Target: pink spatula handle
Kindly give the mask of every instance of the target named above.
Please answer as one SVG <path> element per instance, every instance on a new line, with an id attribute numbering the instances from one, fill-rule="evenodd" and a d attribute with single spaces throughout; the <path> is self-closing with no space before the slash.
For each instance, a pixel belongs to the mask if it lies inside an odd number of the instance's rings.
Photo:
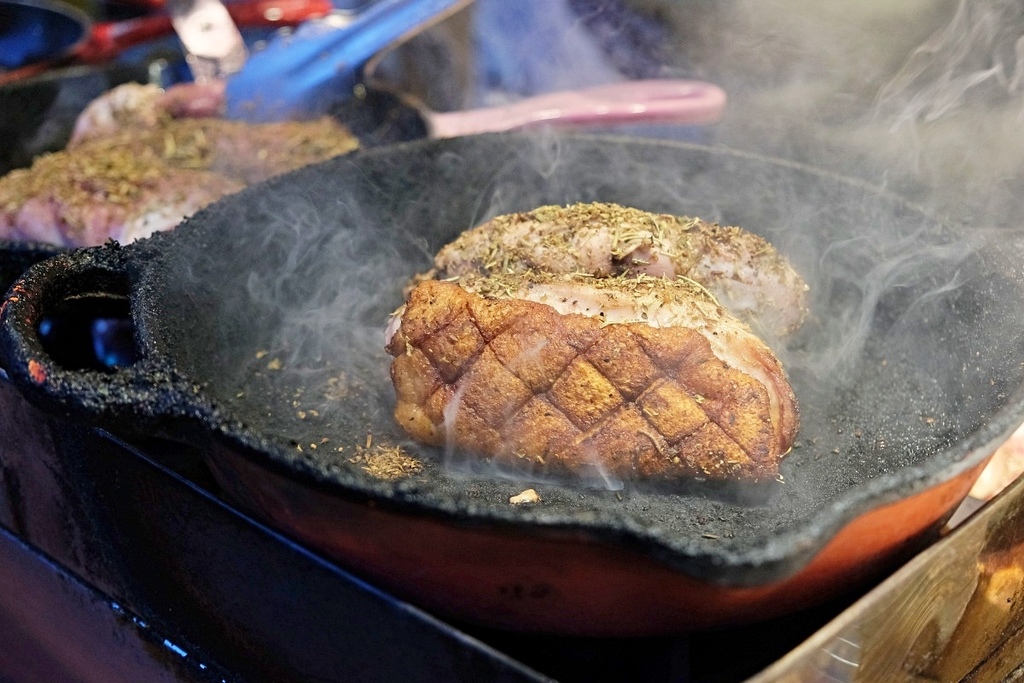
<path id="1" fill-rule="evenodd" d="M 443 138 L 480 133 L 502 131 L 537 125 L 578 126 L 611 125 L 634 123 L 708 124 L 720 119 L 726 100 L 726 94 L 721 88 L 704 82 L 683 80 L 638 80 L 541 95 L 503 106 L 448 113 L 431 113 L 426 115 L 433 137 Z"/>

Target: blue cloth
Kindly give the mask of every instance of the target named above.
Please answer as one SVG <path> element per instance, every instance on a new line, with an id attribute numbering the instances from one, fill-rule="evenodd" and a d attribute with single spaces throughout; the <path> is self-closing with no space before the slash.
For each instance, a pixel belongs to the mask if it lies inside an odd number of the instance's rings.
<path id="1" fill-rule="evenodd" d="M 242 70 L 228 79 L 226 91 L 227 114 L 231 118 L 253 121 L 267 121 L 308 118 L 327 113 L 333 104 L 350 97 L 366 62 L 379 52 L 426 24 L 436 17 L 462 4 L 465 0 L 378 0 L 356 16 L 353 22 L 341 28 L 332 27 L 328 21 L 312 21 L 300 26 L 292 36 L 278 36 L 263 50 L 252 55 Z"/>

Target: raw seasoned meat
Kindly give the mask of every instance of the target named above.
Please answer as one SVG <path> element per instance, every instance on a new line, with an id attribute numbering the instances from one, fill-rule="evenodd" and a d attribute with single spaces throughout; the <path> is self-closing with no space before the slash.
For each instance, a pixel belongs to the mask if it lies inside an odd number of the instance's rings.
<path id="1" fill-rule="evenodd" d="M 220 116 L 223 109 L 224 81 L 212 81 L 200 84 L 192 83 L 176 85 L 165 91 L 154 85 L 127 83 L 112 89 L 89 103 L 77 117 L 69 148 L 90 139 L 101 138 L 129 129 L 136 130 L 158 126 L 168 118 L 215 118 Z"/>
<path id="2" fill-rule="evenodd" d="M 545 206 L 528 212 L 503 215 L 468 231 L 440 250 L 436 257 L 434 277 L 442 278 L 475 272 L 487 275 L 504 272 L 532 270 L 555 273 L 585 272 L 600 277 L 622 274 L 661 276 L 672 279 L 682 275 L 703 285 L 738 317 L 776 335 L 788 334 L 800 326 L 807 313 L 807 284 L 767 240 L 738 227 L 725 227 L 694 218 L 652 213 L 608 203 L 588 203 L 565 207 Z"/>
<path id="3" fill-rule="evenodd" d="M 67 246 L 92 246 L 113 238 L 123 244 L 178 225 L 180 221 L 216 199 L 274 175 L 349 152 L 359 145 L 347 129 L 330 119 L 266 124 L 251 124 L 212 117 L 174 119 L 168 114 L 170 103 L 158 89 L 146 86 L 121 86 L 91 104 L 80 117 L 75 136 L 66 150 L 37 158 L 30 168 L 15 170 L 0 179 L 0 239 L 39 240 Z"/>
<path id="4" fill-rule="evenodd" d="M 99 245 L 110 239 L 126 244 L 161 230 L 171 229 L 188 216 L 221 197 L 240 190 L 245 185 L 228 177 L 207 171 L 166 168 L 133 158 L 130 152 L 111 150 L 103 156 L 107 163 L 93 167 L 88 157 L 51 155 L 37 161 L 29 173 L 16 171 L 0 180 L 0 239 L 38 241 L 71 247 Z"/>
<path id="5" fill-rule="evenodd" d="M 610 474 L 624 479 L 671 480 L 694 477 L 721 480 L 763 481 L 778 477 L 779 460 L 791 446 L 799 423 L 796 399 L 773 352 L 744 325 L 726 312 L 703 288 L 689 280 L 625 275 L 605 277 L 525 271 L 487 277 L 472 274 L 446 281 L 424 280 L 416 285 L 388 328 L 387 349 L 394 358 L 391 371 L 397 394 L 396 420 L 417 441 L 470 451 L 532 473 Z"/>
<path id="6" fill-rule="evenodd" d="M 165 116 L 165 111 L 160 105 L 163 90 L 156 86 L 131 83 L 126 83 L 112 89 L 91 101 L 77 117 L 68 146 L 73 146 L 86 140 L 105 137 L 128 128 L 151 128 L 157 126 Z"/>

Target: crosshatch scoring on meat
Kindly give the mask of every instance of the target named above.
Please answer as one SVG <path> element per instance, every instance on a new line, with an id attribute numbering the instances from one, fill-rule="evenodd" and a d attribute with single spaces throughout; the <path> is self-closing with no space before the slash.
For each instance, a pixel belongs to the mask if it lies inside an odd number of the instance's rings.
<path id="1" fill-rule="evenodd" d="M 526 473 L 561 474 L 603 473 L 623 479 L 697 479 L 765 481 L 779 477 L 779 461 L 792 445 L 799 423 L 798 405 L 781 365 L 768 346 L 720 304 L 703 283 L 674 272 L 651 275 L 647 267 L 579 269 L 580 260 L 602 263 L 594 254 L 577 251 L 570 267 L 544 266 L 555 231 L 520 230 L 513 250 L 481 248 L 489 236 L 480 230 L 468 232 L 440 252 L 433 272 L 418 278 L 388 329 L 387 350 L 394 357 L 391 372 L 397 395 L 395 419 L 417 441 L 472 453 Z M 580 239 L 581 227 L 592 232 L 611 216 L 644 221 L 655 229 L 665 218 L 606 204 L 585 207 L 546 207 L 530 215 L 552 217 L 564 245 Z M 748 260 L 766 256 L 796 285 L 791 297 L 802 297 L 806 287 L 768 243 L 736 228 L 718 232 L 757 244 L 757 249 L 724 244 L 718 253 L 741 253 Z M 681 240 L 673 238 L 674 254 L 658 253 L 652 239 L 638 238 L 632 250 L 645 249 L 645 267 L 660 258 L 697 263 L 703 254 L 683 253 Z M 733 263 L 732 273 L 752 273 L 750 263 Z M 488 226 L 523 225 L 519 219 L 497 219 Z M 545 249 L 523 249 L 544 234 Z M 497 230 L 489 243 L 508 241 L 508 233 Z M 721 289 L 721 271 L 704 281 Z M 452 255 L 460 242 L 471 247 L 458 258 Z"/>

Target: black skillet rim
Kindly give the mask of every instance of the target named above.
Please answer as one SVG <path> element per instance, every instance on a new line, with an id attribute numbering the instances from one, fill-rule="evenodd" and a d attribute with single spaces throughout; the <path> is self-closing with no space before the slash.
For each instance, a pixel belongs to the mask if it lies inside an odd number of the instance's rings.
<path id="1" fill-rule="evenodd" d="M 484 528 L 550 537 L 564 536 L 617 546 L 649 557 L 692 577 L 725 585 L 754 586 L 786 578 L 804 566 L 838 530 L 865 512 L 910 496 L 947 481 L 981 463 L 1024 420 L 1024 386 L 1017 387 L 993 416 L 969 437 L 920 463 L 875 477 L 843 491 L 815 516 L 758 543 L 730 544 L 726 538 L 712 542 L 660 533 L 633 522 L 628 515 L 600 514 L 584 519 L 532 509 L 469 506 L 442 499 L 428 503 L 411 494 L 402 484 L 388 484 L 374 480 L 327 473 L 274 439 L 248 428 L 200 393 L 193 395 L 189 418 L 201 432 L 212 435 L 230 447 L 235 447 L 254 463 L 331 495 L 358 502 L 372 501 L 381 509 L 404 514 L 424 515 L 460 527 Z M 722 152 L 852 184 L 926 215 L 926 211 L 891 192 L 867 182 L 787 160 L 773 159 L 743 151 L 683 142 L 575 134 L 574 138 L 619 141 L 634 145 L 668 145 L 682 149 Z M 148 327 L 160 328 L 160 321 L 151 319 L 151 312 L 133 296 L 132 305 L 141 340 L 156 341 Z M 353 153 L 357 155 L 395 154 L 436 143 L 432 141 L 415 141 Z M 242 191 L 247 193 L 270 191 L 285 175 Z M 144 242 L 156 248 L 169 235 L 158 235 Z M 507 133 L 486 135 L 496 139 L 520 135 Z M 131 245 L 120 250 L 124 256 L 135 252 Z M 950 224 L 928 217 L 948 230 Z M 188 220 L 179 230 L 189 232 Z M 144 263 L 138 273 L 150 272 Z"/>

